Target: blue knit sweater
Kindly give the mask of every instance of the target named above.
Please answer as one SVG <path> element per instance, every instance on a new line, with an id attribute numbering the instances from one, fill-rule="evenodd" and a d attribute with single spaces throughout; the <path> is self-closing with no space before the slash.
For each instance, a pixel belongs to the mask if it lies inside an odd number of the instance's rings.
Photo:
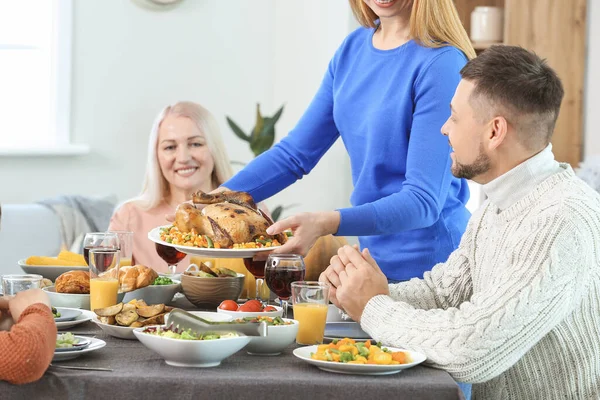
<path id="1" fill-rule="evenodd" d="M 270 197 L 309 173 L 323 155 L 340 136 L 350 156 L 354 189 L 350 199 L 352 207 L 339 209 L 341 220 L 337 235 L 358 236 L 362 248 L 368 247 L 388 278 L 398 280 L 420 277 L 436 263 L 444 261 L 458 245 L 470 215 L 465 206 L 470 194 L 466 181 L 454 178 L 450 172 L 449 141 L 439 131 L 449 115 L 449 105 L 460 78 L 459 72 L 466 62 L 464 54 L 454 47 L 428 48 L 411 41 L 393 50 L 379 50 L 372 46 L 373 29 L 359 28 L 347 37 L 332 59 L 318 92 L 295 128 L 271 149 L 256 158 L 224 185 L 230 189 L 250 192 L 257 201 Z"/>

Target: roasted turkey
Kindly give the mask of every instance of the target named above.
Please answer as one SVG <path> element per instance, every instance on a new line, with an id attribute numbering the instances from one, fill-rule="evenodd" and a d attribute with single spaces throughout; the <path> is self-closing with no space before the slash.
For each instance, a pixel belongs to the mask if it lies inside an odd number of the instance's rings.
<path id="1" fill-rule="evenodd" d="M 233 244 L 251 242 L 260 237 L 276 239 L 282 244 L 287 240 L 286 234 L 268 235 L 265 230 L 274 222 L 258 208 L 250 195 L 245 192 L 236 192 L 232 191 L 222 192 L 213 195 L 199 191 L 193 194 L 192 200 L 194 204 L 207 204 L 201 211 L 193 205 L 188 203 L 184 203 L 178 206 L 176 211 L 175 226 L 182 232 L 190 232 L 193 228 L 199 234 L 208 236 L 222 248 L 231 248 Z"/>

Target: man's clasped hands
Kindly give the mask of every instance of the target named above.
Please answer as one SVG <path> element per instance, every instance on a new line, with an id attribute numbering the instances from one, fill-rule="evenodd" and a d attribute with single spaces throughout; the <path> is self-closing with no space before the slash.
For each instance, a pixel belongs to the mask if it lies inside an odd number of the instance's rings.
<path id="1" fill-rule="evenodd" d="M 369 300 L 378 295 L 389 295 L 388 280 L 366 248 L 361 252 L 356 245 L 352 246 L 347 245 L 340 248 L 337 255 L 331 258 L 329 267 L 320 275 L 319 280 L 330 285 L 330 301 L 344 311 L 355 321 L 359 322 L 362 314 Z"/>

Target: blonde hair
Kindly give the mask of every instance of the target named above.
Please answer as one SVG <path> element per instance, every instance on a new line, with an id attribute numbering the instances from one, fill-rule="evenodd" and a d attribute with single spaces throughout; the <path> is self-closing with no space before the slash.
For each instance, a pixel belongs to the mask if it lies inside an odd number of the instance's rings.
<path id="1" fill-rule="evenodd" d="M 161 124 L 167 116 L 172 115 L 188 118 L 195 123 L 206 139 L 206 143 L 213 159 L 214 166 L 211 178 L 212 190 L 218 187 L 233 175 L 233 171 L 221 137 L 217 121 L 209 111 L 197 103 L 184 101 L 165 107 L 159 114 L 153 124 L 148 143 L 148 156 L 143 188 L 140 194 L 130 201 L 136 202 L 141 208 L 148 210 L 158 206 L 169 196 L 170 192 L 169 184 L 162 172 L 158 162 L 157 149 L 159 128 Z"/>
<path id="2" fill-rule="evenodd" d="M 409 23 L 411 38 L 426 47 L 438 48 L 445 46 L 454 46 L 463 52 L 468 59 L 476 58 L 476 53 L 466 32 L 461 22 L 453 0 L 414 0 Z M 378 16 L 361 0 L 349 0 L 354 15 L 362 26 L 376 28 Z"/>

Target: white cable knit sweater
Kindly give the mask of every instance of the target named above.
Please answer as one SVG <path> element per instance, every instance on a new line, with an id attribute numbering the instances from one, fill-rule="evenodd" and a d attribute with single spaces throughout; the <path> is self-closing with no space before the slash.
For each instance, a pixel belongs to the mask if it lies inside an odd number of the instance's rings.
<path id="1" fill-rule="evenodd" d="M 391 296 L 377 296 L 370 300 L 361 316 L 361 325 L 371 336 L 387 345 L 412 349 L 426 354 L 429 365 L 446 370 L 458 381 L 473 383 L 473 399 L 501 399 L 600 399 L 600 196 L 576 176 L 568 165 L 556 163 L 550 147 L 483 187 L 488 199 L 472 217 L 458 249 L 452 253 L 446 263 L 438 264 L 422 278 L 390 286 Z"/>

